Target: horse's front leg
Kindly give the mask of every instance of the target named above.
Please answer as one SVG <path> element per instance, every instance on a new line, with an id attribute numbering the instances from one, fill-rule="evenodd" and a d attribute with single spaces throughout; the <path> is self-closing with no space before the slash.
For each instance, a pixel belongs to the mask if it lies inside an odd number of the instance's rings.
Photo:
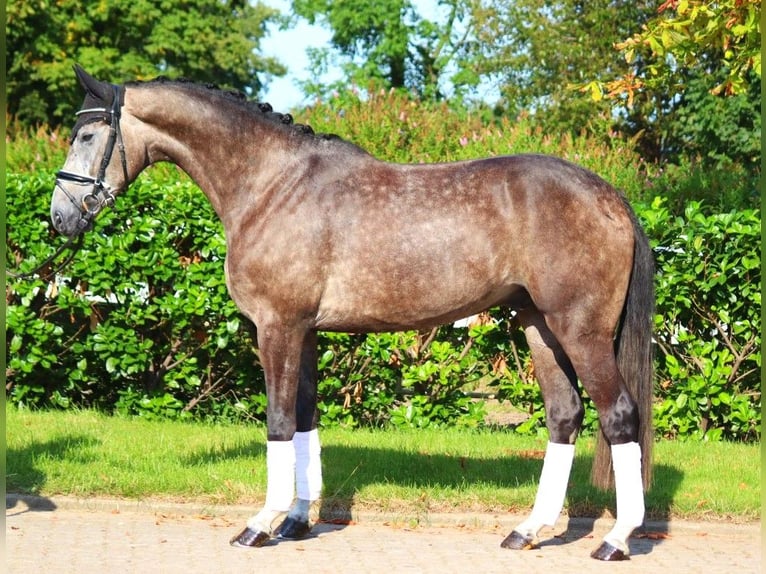
<path id="1" fill-rule="evenodd" d="M 304 537 L 310 532 L 309 513 L 311 503 L 320 498 L 322 486 L 321 447 L 317 428 L 318 414 L 316 409 L 318 376 L 317 357 L 317 334 L 312 331 L 306 336 L 302 348 L 296 409 L 297 427 L 293 440 L 296 458 L 295 474 L 297 497 L 286 518 L 277 528 L 275 532 L 276 537 L 282 539 L 299 539 Z"/>
<path id="2" fill-rule="evenodd" d="M 294 438 L 297 428 L 296 405 L 304 344 L 308 334 L 306 330 L 284 327 L 278 328 L 258 325 L 258 346 L 266 380 L 267 402 L 267 489 L 264 507 L 248 520 L 247 527 L 230 541 L 233 546 L 257 547 L 263 545 L 271 538 L 272 532 L 271 526 L 276 517 L 290 509 L 295 492 L 296 452 Z"/>

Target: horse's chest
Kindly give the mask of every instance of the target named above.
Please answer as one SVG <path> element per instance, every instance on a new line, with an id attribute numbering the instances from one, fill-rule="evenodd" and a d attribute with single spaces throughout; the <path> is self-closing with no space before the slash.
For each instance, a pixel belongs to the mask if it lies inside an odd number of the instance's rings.
<path id="1" fill-rule="evenodd" d="M 257 256 L 246 256 L 234 257 L 231 253 L 227 255 L 225 268 L 226 282 L 230 295 L 241 311 L 255 321 L 264 314 L 280 314 L 288 310 L 293 315 L 309 315 L 317 306 L 321 291 L 321 270 L 314 259 L 300 257 L 284 257 L 271 259 L 267 253 L 262 252 Z"/>

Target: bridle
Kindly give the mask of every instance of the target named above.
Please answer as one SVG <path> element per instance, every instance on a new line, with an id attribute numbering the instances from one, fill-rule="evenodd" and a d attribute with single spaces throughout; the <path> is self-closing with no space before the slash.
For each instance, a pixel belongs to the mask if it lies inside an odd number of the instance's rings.
<path id="1" fill-rule="evenodd" d="M 109 117 L 110 131 L 98 174 L 94 177 L 62 170 L 57 173 L 55 186 L 63 192 L 74 206 L 80 210 L 81 216 L 78 222 L 78 230 L 83 231 L 89 228 L 93 220 L 101 211 L 105 207 L 114 205 L 116 191 L 106 184 L 104 179 L 116 144 L 119 150 L 125 185 L 128 184 L 127 164 L 124 144 L 120 127 L 120 121 L 122 101 L 121 86 L 112 85 L 114 95 L 111 108 L 89 108 L 78 111 L 76 115 L 91 113 L 106 113 Z M 64 187 L 61 182 L 72 183 L 76 185 L 92 186 L 90 192 L 84 195 L 79 202 Z"/>
<path id="2" fill-rule="evenodd" d="M 116 191 L 106 184 L 104 180 L 116 144 L 119 150 L 124 179 L 124 185 L 128 185 L 127 163 L 124 144 L 120 127 L 120 121 L 122 101 L 122 87 L 112 84 L 113 98 L 111 108 L 101 107 L 83 109 L 75 113 L 78 116 L 90 113 L 107 114 L 109 117 L 110 131 L 97 177 L 60 170 L 56 175 L 55 187 L 61 190 L 75 207 L 80 210 L 81 214 L 77 229 L 82 232 L 88 229 L 97 215 L 106 207 L 114 205 Z M 41 278 L 46 279 L 54 275 L 69 263 L 83 243 L 83 234 L 79 233 L 71 238 L 31 272 L 17 273 L 6 270 L 8 276 L 19 279 L 31 278 L 47 267 L 64 251 L 71 248 L 72 252 L 54 269 L 50 270 Z M 83 196 L 79 203 L 60 182 L 67 182 L 77 185 L 92 186 L 91 191 Z M 101 118 L 97 117 L 92 122 Z"/>

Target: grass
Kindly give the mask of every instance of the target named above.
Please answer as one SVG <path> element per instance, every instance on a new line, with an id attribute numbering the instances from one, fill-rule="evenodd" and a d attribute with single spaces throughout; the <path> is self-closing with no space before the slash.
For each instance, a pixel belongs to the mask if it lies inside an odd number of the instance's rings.
<path id="1" fill-rule="evenodd" d="M 8 492 L 45 496 L 112 497 L 145 500 L 184 501 L 205 504 L 234 504 L 261 505 L 265 494 L 265 428 L 258 426 L 163 422 L 105 416 L 94 412 L 20 412 L 9 406 L 6 410 L 6 483 Z M 500 432 L 443 429 L 374 431 L 366 430 L 322 429 L 325 489 L 320 513 L 327 516 L 354 511 L 379 511 L 414 518 L 437 512 L 522 512 L 532 507 L 546 440 Z M 661 442 L 655 446 L 655 481 L 647 496 L 647 517 L 655 519 L 675 518 L 744 521 L 760 519 L 760 445 L 721 443 Z M 588 485 L 593 443 L 588 439 L 579 440 L 567 503 L 567 511 L 573 516 L 598 516 L 614 510 L 614 494 L 601 492 Z"/>

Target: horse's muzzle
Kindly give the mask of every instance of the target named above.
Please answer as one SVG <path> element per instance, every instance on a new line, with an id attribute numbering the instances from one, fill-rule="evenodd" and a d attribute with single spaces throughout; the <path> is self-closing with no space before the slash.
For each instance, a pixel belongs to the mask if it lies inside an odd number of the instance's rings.
<path id="1" fill-rule="evenodd" d="M 51 209 L 51 219 L 54 229 L 61 234 L 67 237 L 73 237 L 90 229 L 92 225 L 92 219 L 83 217 L 81 212 L 76 212 L 71 210 L 60 209 L 54 206 Z"/>

